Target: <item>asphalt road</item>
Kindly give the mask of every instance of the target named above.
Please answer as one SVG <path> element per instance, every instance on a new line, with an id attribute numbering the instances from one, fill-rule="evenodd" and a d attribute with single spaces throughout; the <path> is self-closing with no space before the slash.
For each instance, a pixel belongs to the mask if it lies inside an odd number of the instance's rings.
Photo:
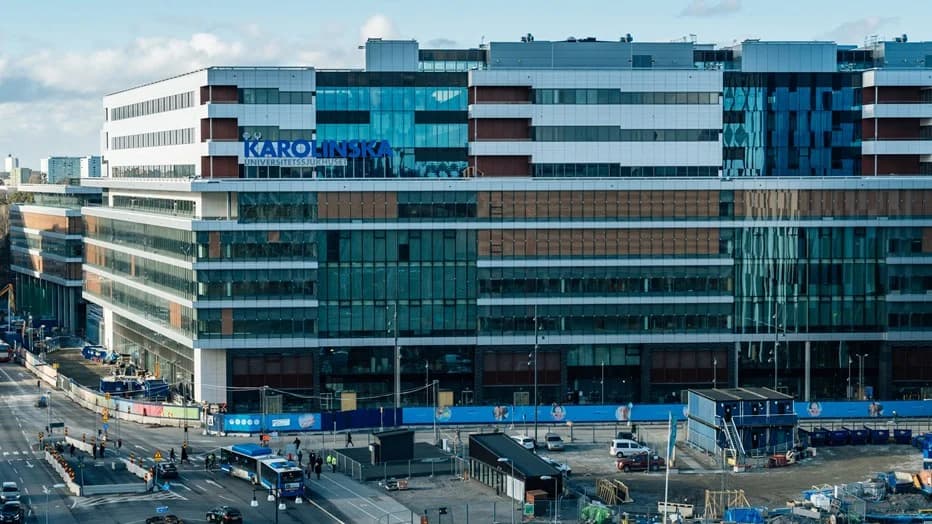
<path id="1" fill-rule="evenodd" d="M 23 368 L 13 363 L 0 364 L 0 481 L 17 481 L 30 512 L 27 522 L 43 523 L 49 511 L 49 521 L 57 524 L 86 523 L 141 524 L 161 507 L 189 522 L 205 522 L 206 511 L 217 505 L 232 505 L 243 512 L 245 522 L 275 522 L 275 503 L 267 501 L 265 492 L 254 492 L 251 484 L 218 472 L 204 471 L 203 455 L 236 441 L 219 437 L 202 436 L 199 429 L 191 429 L 187 437 L 193 464 L 179 466 L 180 478 L 169 481 L 170 490 L 136 495 L 103 495 L 84 497 L 73 497 L 63 489 L 51 489 L 47 496 L 45 490 L 61 481 L 44 460 L 44 454 L 36 451 L 39 431 L 45 431 L 50 411 L 35 407 L 35 401 L 47 388 L 37 389 L 35 378 Z M 172 447 L 179 457 L 184 437 L 183 429 L 152 427 L 110 419 L 108 458 L 88 467 L 108 467 L 113 455 L 145 457 L 151 465 L 157 448 L 167 458 Z M 95 436 L 102 423 L 97 415 L 82 408 L 57 392 L 51 394 L 51 421 L 64 421 L 71 436 Z M 314 494 L 300 506 L 292 500 L 285 501 L 286 509 L 279 512 L 278 523 L 334 523 L 347 522 L 332 505 Z M 122 450 L 116 450 L 116 438 L 122 438 Z M 258 505 L 250 507 L 254 494 Z"/>

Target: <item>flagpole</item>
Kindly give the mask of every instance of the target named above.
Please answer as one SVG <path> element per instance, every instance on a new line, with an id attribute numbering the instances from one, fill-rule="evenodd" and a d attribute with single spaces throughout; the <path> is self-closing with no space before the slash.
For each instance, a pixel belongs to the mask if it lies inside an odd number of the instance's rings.
<path id="1" fill-rule="evenodd" d="M 666 466 L 664 492 L 664 505 L 662 514 L 663 516 L 663 524 L 667 524 L 668 501 L 669 485 L 670 463 L 670 449 L 672 446 L 671 437 L 674 438 L 672 427 L 673 422 L 672 413 L 671 411 L 669 415 L 668 434 L 666 450 L 666 455 L 665 464 Z"/>

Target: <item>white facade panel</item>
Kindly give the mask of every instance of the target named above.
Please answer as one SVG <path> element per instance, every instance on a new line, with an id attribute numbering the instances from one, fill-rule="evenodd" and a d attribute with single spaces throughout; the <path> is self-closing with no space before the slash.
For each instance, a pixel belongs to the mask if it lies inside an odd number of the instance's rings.
<path id="1" fill-rule="evenodd" d="M 883 103 L 879 104 L 869 104 L 862 106 L 862 118 L 932 118 L 932 104 L 904 104 Z"/>
<path id="2" fill-rule="evenodd" d="M 469 86 L 528 86 L 534 88 L 615 88 L 625 91 L 684 92 L 689 91 L 712 92 L 722 92 L 723 76 L 722 71 L 678 70 L 652 70 L 617 70 L 613 71 L 589 70 L 477 70 L 469 72 Z"/>
<path id="3" fill-rule="evenodd" d="M 932 86 L 932 70 L 926 69 L 875 69 L 863 73 L 862 78 L 862 83 L 864 88 L 876 86 Z"/>
<path id="4" fill-rule="evenodd" d="M 932 154 L 932 140 L 864 140 L 862 143 L 862 153 L 866 155 L 928 155 Z"/>
<path id="5" fill-rule="evenodd" d="M 528 141 L 494 142 L 471 142 L 469 155 L 482 156 L 531 156 L 531 163 L 616 163 L 626 166 L 708 166 L 721 164 L 722 151 L 721 142 L 534 142 Z"/>

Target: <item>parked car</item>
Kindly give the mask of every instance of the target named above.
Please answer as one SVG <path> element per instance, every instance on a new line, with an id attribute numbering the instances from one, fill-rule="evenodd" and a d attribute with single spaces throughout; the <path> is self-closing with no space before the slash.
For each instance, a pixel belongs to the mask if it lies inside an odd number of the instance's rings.
<path id="1" fill-rule="evenodd" d="M 183 521 L 178 517 L 172 514 L 168 514 L 164 515 L 158 515 L 151 517 L 147 518 L 145 522 L 147 524 L 183 524 Z"/>
<path id="2" fill-rule="evenodd" d="M 536 442 L 532 437 L 524 435 L 514 435 L 510 437 L 515 440 L 519 444 L 529 450 L 534 450 L 536 447 Z"/>
<path id="3" fill-rule="evenodd" d="M 6 503 L 9 502 L 19 501 L 21 496 L 20 491 L 16 482 L 3 482 L 0 491 L 0 502 Z"/>
<path id="4" fill-rule="evenodd" d="M 564 450 L 564 442 L 561 436 L 557 434 L 551 433 L 545 434 L 545 444 L 548 451 L 560 451 Z"/>
<path id="5" fill-rule="evenodd" d="M 177 466 L 172 462 L 161 462 L 157 465 L 158 479 L 169 479 L 178 478 L 179 474 L 178 473 Z"/>
<path id="6" fill-rule="evenodd" d="M 242 523 L 242 513 L 238 509 L 228 506 L 219 506 L 210 510 L 206 515 L 206 521 L 211 522 L 231 523 L 233 522 Z"/>
<path id="7" fill-rule="evenodd" d="M 615 439 L 611 442 L 610 451 L 610 455 L 620 458 L 643 453 L 650 453 L 651 450 L 645 445 L 636 441 L 628 439 Z"/>
<path id="8" fill-rule="evenodd" d="M 571 475 L 572 471 L 571 467 L 566 463 L 560 462 L 549 457 L 541 456 L 540 458 L 561 472 L 565 476 L 567 477 Z"/>
<path id="9" fill-rule="evenodd" d="M 38 408 L 47 408 L 48 406 L 48 399 L 46 395 L 41 395 L 36 401 L 35 406 Z"/>
<path id="10" fill-rule="evenodd" d="M 617 459 L 616 466 L 619 471 L 629 472 L 634 471 L 657 471 L 665 466 L 665 460 L 660 456 L 644 453 Z"/>
<path id="11" fill-rule="evenodd" d="M 18 524 L 25 522 L 25 511 L 21 503 L 17 501 L 5 502 L 0 509 L 0 522 Z"/>

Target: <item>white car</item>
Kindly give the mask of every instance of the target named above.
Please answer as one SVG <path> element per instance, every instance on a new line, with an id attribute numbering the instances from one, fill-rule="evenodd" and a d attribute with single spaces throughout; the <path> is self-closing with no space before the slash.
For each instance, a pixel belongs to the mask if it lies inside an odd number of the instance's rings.
<path id="1" fill-rule="evenodd" d="M 20 499 L 20 492 L 18 486 L 15 482 L 2 482 L 2 488 L 0 488 L 0 499 L 3 503 L 19 501 Z"/>
<path id="2" fill-rule="evenodd" d="M 548 451 L 560 451 L 564 450 L 564 442 L 560 435 L 552 433 L 548 433 L 545 437 L 545 444 Z"/>
<path id="3" fill-rule="evenodd" d="M 532 437 L 524 435 L 514 435 L 510 437 L 520 445 L 529 450 L 534 450 L 536 446 L 535 440 Z"/>
<path id="4" fill-rule="evenodd" d="M 610 451 L 610 455 L 620 458 L 643 453 L 650 453 L 651 451 L 646 445 L 630 439 L 615 439 L 611 442 Z"/>
<path id="5" fill-rule="evenodd" d="M 561 472 L 563 476 L 567 477 L 570 476 L 572 471 L 569 465 L 550 458 L 549 457 L 541 456 L 540 458 Z"/>

